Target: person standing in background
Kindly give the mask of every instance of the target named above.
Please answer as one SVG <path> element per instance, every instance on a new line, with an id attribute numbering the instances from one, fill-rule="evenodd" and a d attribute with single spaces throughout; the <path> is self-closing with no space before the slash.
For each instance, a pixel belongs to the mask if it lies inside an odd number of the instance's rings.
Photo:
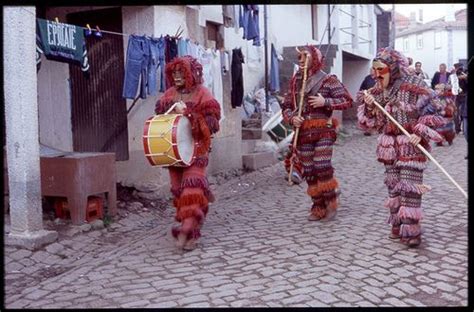
<path id="1" fill-rule="evenodd" d="M 431 87 L 434 91 L 436 85 L 442 83 L 446 84 L 448 81 L 450 73 L 446 71 L 446 64 L 442 63 L 439 66 L 439 71 L 436 72 L 433 77 L 431 83 Z"/>
<path id="2" fill-rule="evenodd" d="M 372 66 L 370 69 L 370 74 L 366 76 L 360 86 L 359 91 L 362 91 L 367 90 L 373 87 L 376 83 L 376 75 L 375 71 Z M 365 130 L 367 131 L 364 131 L 364 135 L 368 136 L 372 135 L 371 134 L 369 130 Z"/>

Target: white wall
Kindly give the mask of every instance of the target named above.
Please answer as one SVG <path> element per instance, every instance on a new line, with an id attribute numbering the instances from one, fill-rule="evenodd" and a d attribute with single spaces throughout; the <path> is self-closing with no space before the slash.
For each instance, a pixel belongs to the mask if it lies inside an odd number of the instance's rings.
<path id="1" fill-rule="evenodd" d="M 312 38 L 312 28 L 311 5 L 268 5 L 268 13 L 269 17 L 268 26 L 271 40 L 280 53 L 281 49 L 286 46 L 293 46 L 318 43 Z M 327 6 L 318 5 L 318 12 Z M 320 28 L 324 27 L 326 24 L 320 24 Z M 321 29 L 320 30 L 320 34 L 322 34 Z"/>
<path id="2" fill-rule="evenodd" d="M 468 55 L 467 36 L 467 31 L 465 30 L 453 30 L 453 59 L 451 60 L 452 64 L 456 63 L 461 59 L 468 59 Z"/>

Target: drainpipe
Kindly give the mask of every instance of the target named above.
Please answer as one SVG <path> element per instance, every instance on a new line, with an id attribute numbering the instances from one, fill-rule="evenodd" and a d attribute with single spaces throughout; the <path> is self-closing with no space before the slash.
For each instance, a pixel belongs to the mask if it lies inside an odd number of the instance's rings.
<path id="1" fill-rule="evenodd" d="M 330 20 L 331 12 L 331 6 L 332 5 L 328 4 L 327 22 L 328 36 L 328 50 L 331 43 L 331 24 Z"/>
<path id="2" fill-rule="evenodd" d="M 264 74 L 265 80 L 265 88 L 264 86 L 265 94 L 265 109 L 268 114 L 269 111 L 269 98 L 268 100 L 269 95 L 268 76 L 268 39 L 267 41 L 268 36 L 267 17 L 267 5 L 264 4 L 264 44 L 265 64 L 265 76 Z"/>

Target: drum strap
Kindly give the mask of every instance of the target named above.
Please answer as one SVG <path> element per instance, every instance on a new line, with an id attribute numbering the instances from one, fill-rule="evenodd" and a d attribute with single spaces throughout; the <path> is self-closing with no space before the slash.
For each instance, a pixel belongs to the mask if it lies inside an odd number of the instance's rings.
<path id="1" fill-rule="evenodd" d="M 305 93 L 309 93 L 311 90 L 311 95 L 313 95 L 317 94 L 317 93 L 321 87 L 324 80 L 327 76 L 328 75 L 325 71 L 320 70 L 319 71 L 308 79 L 307 84 L 305 89 Z"/>
<path id="2" fill-rule="evenodd" d="M 305 95 L 309 93 L 311 90 L 311 95 L 313 95 L 317 94 L 317 93 L 321 87 L 323 82 L 328 75 L 327 73 L 321 70 L 318 70 L 315 74 L 308 78 L 307 83 L 305 89 Z M 297 99 L 297 95 L 295 92 L 294 97 L 294 102 L 295 104 Z"/>

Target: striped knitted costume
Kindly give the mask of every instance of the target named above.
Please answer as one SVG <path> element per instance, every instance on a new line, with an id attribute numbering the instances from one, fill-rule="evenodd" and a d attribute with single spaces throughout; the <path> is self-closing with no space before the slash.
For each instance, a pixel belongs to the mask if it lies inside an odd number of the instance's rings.
<path id="1" fill-rule="evenodd" d="M 173 203 L 176 208 L 176 221 L 184 223 L 185 219 L 192 218 L 192 229 L 173 228 L 173 236 L 177 237 L 181 230 L 186 232 L 188 239 L 200 237 L 200 229 L 208 210 L 208 203 L 213 201 L 214 197 L 209 188 L 206 172 L 211 141 L 211 135 L 219 130 L 220 108 L 219 104 L 208 90 L 202 86 L 202 67 L 195 59 L 189 56 L 174 59 L 174 60 L 166 65 L 166 78 L 172 83 L 172 71 L 177 70 L 183 70 L 186 82 L 184 88 L 178 90 L 175 86 L 170 87 L 157 102 L 155 109 L 155 114 L 163 114 L 176 102 L 181 100 L 183 94 L 186 94 L 186 110 L 183 114 L 190 119 L 192 127 L 192 135 L 196 142 L 195 159 L 190 167 L 169 167 L 171 186 L 171 192 L 174 197 Z"/>
<path id="2" fill-rule="evenodd" d="M 338 185 L 331 162 L 333 146 L 337 136 L 336 132 L 337 120 L 331 117 L 333 110 L 343 110 L 351 107 L 352 99 L 347 90 L 335 75 L 320 74 L 323 63 L 320 51 L 313 46 L 307 46 L 303 48 L 310 51 L 312 62 L 309 66 L 307 84 L 304 97 L 302 116 L 305 119 L 299 130 L 299 135 L 295 151 L 298 158 L 294 167 L 302 169 L 302 176 L 308 184 L 307 193 L 312 199 L 311 213 L 319 219 L 325 216 L 328 208 L 335 210 L 337 206 L 336 189 Z M 290 89 L 282 105 L 282 113 L 284 121 L 292 125 L 292 118 L 297 116 L 300 90 L 302 86 L 302 73 L 298 72 L 290 81 Z M 319 92 L 325 99 L 325 106 L 316 108 L 308 105 L 308 95 L 316 96 Z M 284 162 L 288 170 L 290 163 L 288 159 Z M 321 81 L 317 84 L 318 77 L 323 77 Z"/>
<path id="3" fill-rule="evenodd" d="M 436 91 L 437 93 L 433 101 L 434 101 L 435 107 L 437 111 L 444 119 L 445 125 L 436 128 L 436 131 L 451 145 L 455 136 L 454 122 L 453 119 L 456 111 L 455 98 L 450 89 L 450 85 L 440 84 L 434 88 L 439 89 L 440 92 Z M 442 141 L 437 144 L 442 146 Z"/>
<path id="4" fill-rule="evenodd" d="M 426 156 L 417 148 L 410 143 L 408 138 L 381 112 L 377 109 L 369 110 L 364 101 L 363 92 L 359 92 L 356 99 L 357 103 L 362 103 L 358 108 L 358 121 L 363 130 L 376 130 L 381 133 L 378 139 L 376 154 L 379 161 L 385 164 L 385 178 L 384 182 L 387 186 L 389 195 L 384 206 L 390 210 L 388 221 L 392 226 L 392 233 L 398 233 L 403 243 L 411 239 L 421 237 L 421 228 L 420 221 L 422 217 L 421 199 L 423 194 L 430 189 L 423 184 L 423 171 L 426 167 Z M 406 58 L 396 50 L 386 48 L 379 51 L 375 60 L 381 61 L 390 68 L 390 82 L 384 91 L 378 84 L 368 92 L 410 133 L 414 133 L 422 138 L 420 144 L 430 151 L 430 140 L 441 141 L 442 137 L 432 129 L 444 124 L 443 118 L 435 114 L 435 108 L 432 101 L 433 93 L 422 79 L 414 75 L 410 75 L 406 72 L 407 62 Z"/>

